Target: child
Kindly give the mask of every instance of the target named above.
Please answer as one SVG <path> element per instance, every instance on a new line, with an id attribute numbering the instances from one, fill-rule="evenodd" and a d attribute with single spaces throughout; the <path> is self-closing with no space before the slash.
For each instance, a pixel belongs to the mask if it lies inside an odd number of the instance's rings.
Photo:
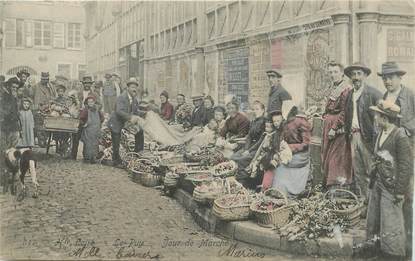
<path id="1" fill-rule="evenodd" d="M 99 149 L 99 141 L 101 130 L 101 125 L 104 120 L 104 116 L 102 112 L 97 109 L 96 102 L 96 98 L 92 96 L 88 96 L 85 101 L 85 106 L 80 113 L 80 128 L 82 128 L 81 135 L 81 141 L 84 143 L 83 152 L 84 161 L 92 164 L 96 163 L 96 161 Z"/>
<path id="2" fill-rule="evenodd" d="M 30 98 L 25 97 L 22 101 L 22 108 L 19 112 L 19 116 L 21 127 L 20 139 L 18 144 L 17 147 L 24 148 L 22 147 L 31 148 L 34 146 L 34 118 L 31 110 L 30 109 L 32 102 Z"/>

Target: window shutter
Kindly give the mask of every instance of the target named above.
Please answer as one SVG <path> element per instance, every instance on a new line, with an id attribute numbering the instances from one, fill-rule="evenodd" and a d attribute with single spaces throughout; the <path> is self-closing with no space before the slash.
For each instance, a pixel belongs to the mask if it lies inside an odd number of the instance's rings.
<path id="1" fill-rule="evenodd" d="M 4 30 L 5 40 L 5 46 L 8 47 L 15 47 L 16 45 L 16 20 L 14 19 L 6 19 L 4 20 L 4 24 L 5 32 Z"/>
<path id="2" fill-rule="evenodd" d="M 53 46 L 56 48 L 64 48 L 65 46 L 65 37 L 64 30 L 65 24 L 63 23 L 54 23 L 53 32 L 54 37 L 53 38 Z"/>
<path id="3" fill-rule="evenodd" d="M 25 43 L 26 47 L 32 47 L 33 45 L 33 25 L 32 21 L 25 21 Z"/>

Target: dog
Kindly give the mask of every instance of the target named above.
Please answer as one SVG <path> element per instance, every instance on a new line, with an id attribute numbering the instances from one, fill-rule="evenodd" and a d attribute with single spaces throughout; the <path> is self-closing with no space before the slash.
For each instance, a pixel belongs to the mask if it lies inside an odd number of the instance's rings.
<path id="1" fill-rule="evenodd" d="M 20 183 L 23 193 L 26 191 L 26 188 L 24 180 L 26 173 L 29 171 L 31 175 L 32 181 L 35 187 L 35 190 L 32 197 L 37 198 L 38 196 L 39 184 L 37 180 L 36 167 L 37 163 L 33 155 L 31 148 L 11 148 L 5 151 L 5 163 L 8 172 L 12 174 L 11 180 L 12 188 L 12 194 L 15 193 L 14 188 L 15 175 L 19 173 L 19 177 Z"/>

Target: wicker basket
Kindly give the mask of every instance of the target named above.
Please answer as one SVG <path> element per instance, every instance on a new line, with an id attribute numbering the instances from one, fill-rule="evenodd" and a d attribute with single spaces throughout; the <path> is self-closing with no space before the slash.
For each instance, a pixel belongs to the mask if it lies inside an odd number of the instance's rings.
<path id="1" fill-rule="evenodd" d="M 140 183 L 140 177 L 143 172 L 140 172 L 133 169 L 128 169 L 129 176 L 131 180 L 135 183 Z"/>
<path id="2" fill-rule="evenodd" d="M 226 177 L 233 176 L 235 175 L 238 168 L 238 165 L 233 161 L 227 161 L 218 164 L 214 166 L 213 170 L 214 176 L 222 177 Z M 220 172 L 219 169 L 225 165 L 231 165 L 231 169 L 227 171 Z"/>
<path id="3" fill-rule="evenodd" d="M 202 192 L 195 188 L 193 192 L 193 198 L 197 203 L 202 204 L 212 204 L 216 198 L 220 197 L 222 194 L 222 192 L 220 191 L 208 192 Z"/>
<path id="4" fill-rule="evenodd" d="M 143 186 L 150 187 L 154 187 L 160 185 L 162 181 L 162 176 L 160 175 L 155 175 L 151 173 L 142 173 L 140 176 L 140 182 Z"/>
<path id="5" fill-rule="evenodd" d="M 64 117 L 60 117 L 46 116 L 44 119 L 44 128 L 48 129 L 65 130 L 74 131 L 78 131 L 79 121 L 78 119 Z"/>
<path id="6" fill-rule="evenodd" d="M 358 197 L 352 192 L 348 190 L 342 189 L 335 189 L 331 191 L 332 193 L 337 192 L 335 191 L 340 192 L 347 193 L 352 196 L 352 199 L 340 198 L 334 198 L 336 202 L 344 203 L 348 203 L 355 202 L 355 204 L 353 207 L 343 210 L 333 210 L 334 213 L 339 217 L 343 218 L 349 222 L 350 226 L 354 226 L 358 224 L 360 221 L 360 217 L 363 205 L 363 203 L 359 201 Z M 326 192 L 325 197 L 327 196 L 330 191 Z"/>
<path id="7" fill-rule="evenodd" d="M 171 173 L 167 173 L 164 179 L 164 186 L 167 187 L 177 187 L 177 186 L 180 176 L 176 174 L 172 175 Z"/>
<path id="8" fill-rule="evenodd" d="M 294 205 L 289 205 L 286 195 L 280 191 L 276 189 L 269 189 L 263 193 L 267 193 L 271 191 L 276 191 L 283 196 L 283 200 L 286 204 L 283 206 L 275 209 L 269 210 L 260 210 L 256 209 L 256 204 L 259 202 L 253 202 L 250 206 L 251 211 L 254 215 L 258 224 L 259 225 L 265 227 L 274 227 L 274 226 L 278 228 L 283 226 L 288 223 L 290 214 L 292 209 Z"/>
<path id="9" fill-rule="evenodd" d="M 215 200 L 214 201 L 213 210 L 213 214 L 218 218 L 225 221 L 229 221 L 246 220 L 249 218 L 250 214 L 250 207 L 249 196 L 245 191 L 244 193 L 232 194 L 225 195 L 220 197 Z M 232 198 L 234 199 L 238 197 L 242 197 L 247 201 L 246 204 L 242 204 L 233 206 L 227 206 L 220 203 L 221 200 L 226 199 Z"/>

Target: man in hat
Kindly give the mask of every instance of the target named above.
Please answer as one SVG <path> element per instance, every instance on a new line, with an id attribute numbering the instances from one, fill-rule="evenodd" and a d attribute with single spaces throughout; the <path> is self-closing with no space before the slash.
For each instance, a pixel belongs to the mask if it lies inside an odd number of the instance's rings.
<path id="1" fill-rule="evenodd" d="M 270 113 L 272 111 L 281 111 L 282 105 L 285 100 L 291 100 L 292 98 L 290 94 L 288 92 L 281 84 L 282 75 L 277 71 L 275 70 L 268 70 L 266 73 L 271 87 L 269 95 L 268 102 L 267 113 Z"/>
<path id="2" fill-rule="evenodd" d="M 404 128 L 407 132 L 408 136 L 410 136 L 412 141 L 413 146 L 415 142 L 415 96 L 412 90 L 401 84 L 402 76 L 406 74 L 405 70 L 400 69 L 396 62 L 390 61 L 382 64 L 382 71 L 378 75 L 382 78 L 386 91 L 383 97 L 384 99 L 393 103 L 400 107 L 400 115 L 402 116 L 399 120 L 399 126 Z M 412 211 L 413 191 L 409 190 L 404 203 L 404 214 L 409 246 L 412 247 L 412 225 Z M 410 182 L 411 186 L 413 183 L 413 178 L 411 175 Z"/>
<path id="3" fill-rule="evenodd" d="M 135 78 L 131 78 L 127 83 L 127 91 L 122 94 L 118 97 L 116 102 L 115 109 L 112 113 L 108 122 L 108 126 L 111 131 L 113 154 L 113 166 L 121 166 L 122 162 L 119 153 L 120 142 L 121 136 L 121 130 L 123 129 L 126 122 L 130 122 L 132 124 L 137 124 L 141 117 L 145 117 L 146 113 L 139 108 L 139 104 L 140 102 L 137 97 L 140 93 L 139 83 L 137 82 Z M 135 135 L 135 152 L 141 152 L 144 148 L 144 133 L 141 128 Z"/>
<path id="4" fill-rule="evenodd" d="M 117 97 L 120 96 L 123 91 L 123 89 L 121 85 L 121 78 L 118 73 L 114 72 L 113 72 L 111 76 L 111 79 L 114 85 L 116 91 L 116 95 Z"/>
<path id="5" fill-rule="evenodd" d="M 49 72 L 42 72 L 41 75 L 41 79 L 39 83 L 35 86 L 34 91 L 34 96 L 33 105 L 35 110 L 41 110 L 48 105 L 50 101 L 56 97 L 56 91 L 55 89 L 49 81 Z"/>
<path id="6" fill-rule="evenodd" d="M 403 128 L 399 128 L 395 123 L 401 116 L 399 106 L 389 101 L 382 101 L 376 106 L 370 106 L 370 110 L 375 113 L 375 121 L 380 131 L 376 138 L 374 150 L 376 158 L 375 167 L 371 174 L 370 190 L 371 190 L 368 208 L 367 219 L 367 238 L 372 240 L 375 236 L 379 237 L 380 244 L 381 256 L 390 260 L 404 260 L 405 254 L 405 241 L 404 220 L 402 208 L 403 207 L 404 195 L 410 189 L 408 185 L 410 177 L 414 175 L 414 171 L 413 150 L 410 139 Z"/>
<path id="7" fill-rule="evenodd" d="M 107 73 L 105 75 L 105 80 L 103 83 L 103 90 L 102 90 L 104 105 L 104 111 L 107 113 L 111 113 L 114 109 L 114 108 L 116 101 L 117 94 L 115 86 L 113 81 L 111 81 L 111 74 Z"/>
<path id="8" fill-rule="evenodd" d="M 196 95 L 192 97 L 193 103 L 195 108 L 193 110 L 190 123 L 191 127 L 199 126 L 202 127 L 206 125 L 208 123 L 207 112 L 203 102 L 204 96 L 202 95 Z"/>
<path id="9" fill-rule="evenodd" d="M 369 68 L 359 63 L 354 63 L 354 64 L 344 69 L 344 73 L 352 80 L 353 89 L 349 93 L 346 98 L 345 121 L 345 132 L 349 141 L 351 142 L 352 159 L 355 181 L 360 189 L 361 195 L 367 205 L 367 194 L 369 173 L 368 172 L 371 165 L 371 156 L 373 151 L 376 135 L 374 123 L 374 113 L 368 108 L 371 106 L 375 106 L 382 95 L 377 89 L 368 85 L 365 81 L 368 76 L 372 72 Z"/>
<path id="10" fill-rule="evenodd" d="M 30 74 L 27 70 L 23 69 L 21 70 L 16 74 L 19 81 L 19 87 L 23 87 L 25 86 L 27 81 L 30 76 Z"/>

